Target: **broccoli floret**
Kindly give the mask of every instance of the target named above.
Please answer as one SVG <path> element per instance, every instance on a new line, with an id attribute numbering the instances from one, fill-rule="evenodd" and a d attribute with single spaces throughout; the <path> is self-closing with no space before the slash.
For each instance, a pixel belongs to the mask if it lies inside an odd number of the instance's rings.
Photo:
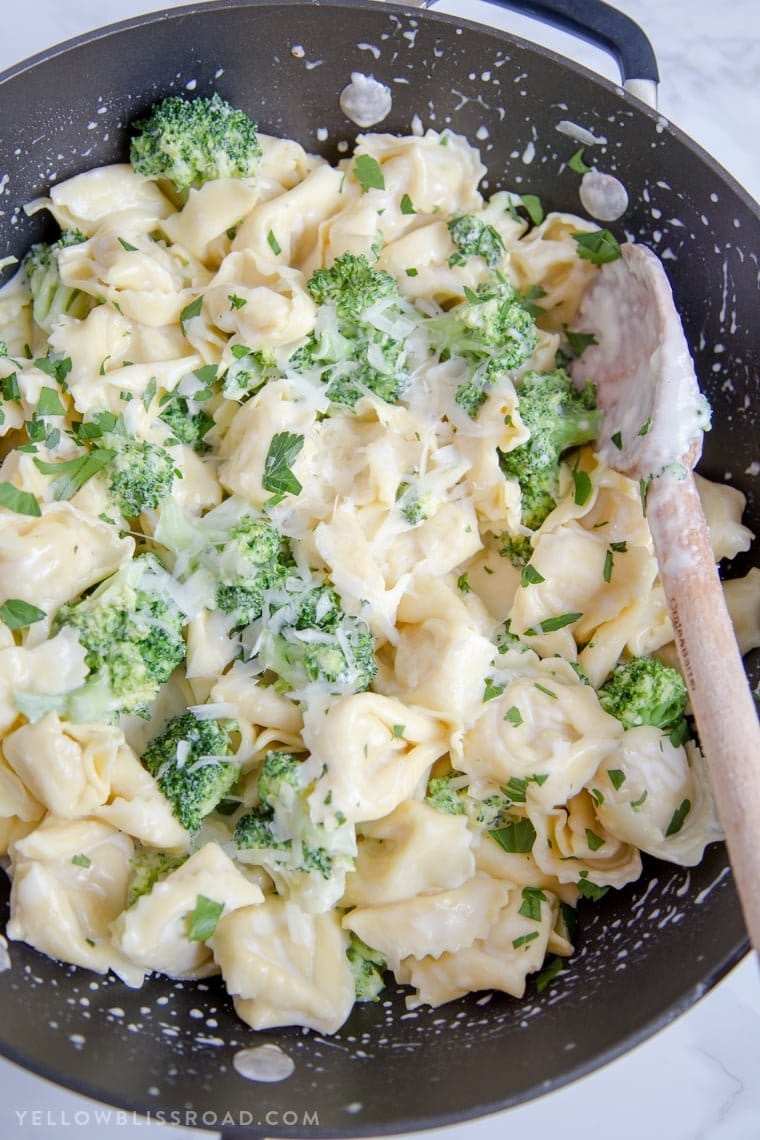
<path id="1" fill-rule="evenodd" d="M 243 402 L 257 391 L 271 379 L 275 378 L 279 373 L 275 356 L 272 352 L 249 350 L 240 345 L 233 345 L 232 350 L 234 358 L 227 368 L 222 383 L 222 394 L 226 399 Z"/>
<path id="2" fill-rule="evenodd" d="M 499 537 L 499 554 L 509 559 L 512 565 L 518 568 L 524 567 L 530 560 L 532 553 L 532 542 L 528 536 L 513 536 L 504 531 Z"/>
<path id="3" fill-rule="evenodd" d="M 319 369 L 332 403 L 353 407 L 367 389 L 388 403 L 396 403 L 409 383 L 405 340 L 415 326 L 410 305 L 403 299 L 394 280 L 389 274 L 371 267 L 365 256 L 346 252 L 329 268 L 316 270 L 308 283 L 309 292 L 320 307 L 315 328 L 306 341 L 289 359 L 289 367 L 298 372 Z"/>
<path id="4" fill-rule="evenodd" d="M 190 446 L 201 456 L 206 455 L 210 450 L 210 446 L 204 438 L 214 425 L 214 421 L 210 414 L 202 408 L 196 411 L 191 411 L 189 401 L 185 396 L 175 395 L 164 404 L 159 417 L 171 430 L 176 439 Z"/>
<path id="5" fill-rule="evenodd" d="M 239 778 L 241 770 L 240 763 L 226 759 L 232 752 L 231 734 L 237 730 L 236 721 L 213 719 L 199 719 L 190 711 L 171 719 L 159 735 L 152 740 L 141 758 L 143 765 L 156 779 L 160 789 L 169 802 L 174 815 L 186 830 L 193 832 L 198 830 L 204 817 L 211 812 Z"/>
<path id="6" fill-rule="evenodd" d="M 559 492 L 559 465 L 561 456 L 569 449 L 597 439 L 602 414 L 596 408 L 593 386 L 589 384 L 579 390 L 565 371 L 560 369 L 552 372 L 541 373 L 534 371 L 526 373 L 518 389 L 518 407 L 521 419 L 530 432 L 528 441 L 507 453 L 500 452 L 500 463 L 504 474 L 518 481 L 522 495 L 522 524 L 535 531 L 555 507 Z"/>
<path id="7" fill-rule="evenodd" d="M 312 785 L 305 771 L 303 760 L 287 752 L 271 751 L 265 756 L 258 782 L 260 803 L 238 820 L 233 836 L 240 860 L 263 866 L 272 876 L 279 889 L 298 898 L 307 909 L 317 911 L 329 909 L 343 893 L 346 872 L 352 868 L 355 851 L 354 827 L 338 816 L 316 824 L 311 817 L 308 800 Z"/>
<path id="8" fill-rule="evenodd" d="M 356 935 L 351 932 L 349 945 L 346 950 L 349 965 L 354 981 L 356 1001 L 378 1002 L 385 985 L 383 974 L 387 967 L 387 960 L 384 955 L 368 946 Z"/>
<path id="9" fill-rule="evenodd" d="M 279 802 L 291 802 L 301 786 L 300 774 L 302 762 L 294 754 L 277 750 L 272 750 L 266 754 L 259 777 L 257 788 L 260 800 L 272 812 Z"/>
<path id="10" fill-rule="evenodd" d="M 151 891 L 156 882 L 175 870 L 185 862 L 188 856 L 186 854 L 174 856 L 152 848 L 140 847 L 130 861 L 130 876 L 127 899 L 127 908 L 133 906 L 139 898 Z"/>
<path id="11" fill-rule="evenodd" d="M 234 629 L 241 629 L 262 615 L 265 592 L 282 585 L 287 571 L 280 561 L 282 542 L 279 534 L 275 528 L 250 512 L 245 512 L 231 528 L 224 548 L 219 551 L 218 571 L 220 580 L 216 593 L 216 604 L 223 612 L 234 615 Z"/>
<path id="12" fill-rule="evenodd" d="M 467 288 L 465 300 L 441 316 L 432 318 L 426 324 L 433 347 L 441 353 L 441 357 L 459 356 L 468 361 L 470 368 L 468 379 L 458 387 L 455 397 L 457 403 L 473 418 L 486 400 L 488 393 L 501 377 L 523 364 L 532 353 L 537 343 L 536 324 L 511 285 L 496 275 L 473 291 Z"/>
<path id="13" fill-rule="evenodd" d="M 537 343 L 537 334 L 534 321 L 522 306 L 519 296 L 509 282 L 495 275 L 479 285 L 475 291 L 466 289 L 465 299 L 442 316 L 431 318 L 427 326 L 436 347 L 448 350 L 450 355 L 471 356 L 480 360 L 497 354 L 505 369 L 516 368 L 528 358 Z"/>
<path id="14" fill-rule="evenodd" d="M 149 509 L 156 509 L 164 499 L 170 495 L 176 472 L 173 458 L 167 450 L 152 442 L 135 440 L 116 432 L 103 434 L 103 446 L 114 451 L 113 457 L 104 471 L 109 494 L 116 507 L 126 518 L 132 518 Z"/>
<path id="15" fill-rule="evenodd" d="M 462 784 L 463 773 L 453 770 L 443 776 L 431 779 L 428 784 L 426 802 L 437 811 L 447 814 L 466 815 L 471 825 L 477 829 L 492 830 L 501 826 L 515 800 L 506 788 L 480 799 L 472 795 L 468 786 Z M 524 802 L 524 786 L 528 781 L 518 781 Z"/>
<path id="16" fill-rule="evenodd" d="M 86 235 L 76 230 L 63 231 L 60 238 L 52 244 L 40 243 L 33 245 L 23 260 L 22 265 L 28 279 L 32 300 L 32 314 L 37 325 L 49 334 L 57 319 L 64 315 L 83 320 L 95 303 L 95 299 L 77 288 L 63 284 L 58 265 L 58 252 L 63 248 L 86 241 Z"/>
<path id="17" fill-rule="evenodd" d="M 412 527 L 426 521 L 435 514 L 438 504 L 435 496 L 424 490 L 418 483 L 401 482 L 396 493 L 396 501 L 406 522 Z"/>
<path id="18" fill-rule="evenodd" d="M 445 776 L 431 778 L 428 783 L 426 801 L 434 809 L 447 814 L 465 814 L 465 795 L 459 790 L 455 790 L 452 786 L 452 780 L 462 776 L 461 772 L 453 770 Z"/>
<path id="19" fill-rule="evenodd" d="M 394 299 L 398 298 L 398 288 L 392 276 L 386 272 L 372 267 L 365 256 L 346 252 L 335 261 L 331 267 L 316 269 L 307 284 L 308 291 L 317 304 L 333 304 L 340 318 L 358 320 L 369 307 L 384 298 Z"/>
<path id="20" fill-rule="evenodd" d="M 97 676 L 106 678 L 119 711 L 147 716 L 147 707 L 178 665 L 184 660 L 186 651 L 182 633 L 186 618 L 172 597 L 170 576 L 155 555 L 146 553 L 132 560 L 104 582 L 92 593 L 59 609 L 55 617 L 54 633 L 66 625 L 74 629 L 85 651 L 85 661 L 94 680 Z"/>
<path id="21" fill-rule="evenodd" d="M 315 574 L 305 577 L 286 573 L 283 587 L 266 594 L 269 619 L 257 637 L 255 651 L 261 666 L 277 674 L 282 684 L 292 690 L 300 690 L 311 682 L 326 682 L 337 692 L 360 692 L 368 688 L 377 671 L 373 639 L 362 620 L 344 612 L 334 588 Z"/>
<path id="22" fill-rule="evenodd" d="M 209 98 L 199 97 L 189 100 L 176 96 L 168 97 L 154 106 L 149 117 L 134 124 L 136 135 L 131 141 L 130 160 L 134 170 L 145 177 L 167 179 L 181 196 L 186 197 L 191 187 L 196 188 L 213 179 L 250 177 L 254 175 L 262 153 L 255 123 L 243 112 L 232 107 L 216 93 Z"/>
<path id="23" fill-rule="evenodd" d="M 457 251 L 449 258 L 449 267 L 463 265 L 470 256 L 481 256 L 488 267 L 493 268 L 499 263 L 504 253 L 504 244 L 500 234 L 494 227 L 472 214 L 463 214 L 451 219 L 448 224 L 449 233 Z"/>
<path id="24" fill-rule="evenodd" d="M 685 738 L 685 711 L 688 697 L 685 683 L 679 671 L 653 658 L 639 657 L 618 665 L 599 691 L 599 698 L 603 708 L 628 728 L 643 725 L 650 725 L 675 734 L 681 739 Z"/>
<path id="25" fill-rule="evenodd" d="M 278 635 L 264 634 L 259 651 L 259 658 L 266 668 L 275 672 L 291 690 L 300 690 L 310 682 L 325 682 L 338 692 L 361 692 L 369 687 L 377 671 L 373 641 L 369 632 L 362 628 L 359 620 L 345 615 L 339 632 L 317 634 L 308 640 L 300 638 L 291 626 Z"/>

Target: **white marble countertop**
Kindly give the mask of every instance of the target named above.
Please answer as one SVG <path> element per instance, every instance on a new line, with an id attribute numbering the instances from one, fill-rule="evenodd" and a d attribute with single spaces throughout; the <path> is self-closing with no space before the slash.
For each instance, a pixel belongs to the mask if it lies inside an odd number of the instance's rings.
<path id="1" fill-rule="evenodd" d="M 515 1135 L 583 1140 L 602 1131 L 620 1140 L 639 1140 L 643 1136 L 673 1140 L 758 1140 L 760 1136 L 760 978 L 756 958 L 748 958 L 688 1013 L 632 1052 L 570 1086 L 521 1107 L 474 1122 L 426 1133 L 430 1140 L 494 1140 L 509 1130 Z M 619 0 L 618 5 L 644 26 L 654 44 L 661 70 L 660 110 L 709 151 L 755 196 L 760 196 L 760 152 L 756 144 L 760 126 L 760 4 L 755 0 L 736 0 L 716 6 L 711 0 Z M 93 1138 L 165 1140 L 210 1134 L 147 1123 L 115 1110 L 104 1116 L 101 1107 L 28 1074 L 0 1059 L 0 1136 L 32 1140 L 45 1128 L 85 1140 Z M 167 0 L 27 0 L 22 4 L 4 4 L 0 70 L 61 40 L 110 22 L 172 4 Z M 533 21 L 475 0 L 442 0 L 436 8 L 532 38 L 616 80 L 615 65 L 601 52 Z"/>

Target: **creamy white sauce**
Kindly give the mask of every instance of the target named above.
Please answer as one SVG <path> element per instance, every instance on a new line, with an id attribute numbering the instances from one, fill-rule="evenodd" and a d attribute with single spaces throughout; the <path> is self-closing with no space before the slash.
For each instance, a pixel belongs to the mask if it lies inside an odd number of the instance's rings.
<path id="1" fill-rule="evenodd" d="M 241 1050 L 234 1055 L 233 1065 L 237 1073 L 246 1079 L 266 1083 L 272 1083 L 281 1081 L 289 1077 L 295 1071 L 295 1062 L 277 1046 L 270 1043 L 259 1046 Z"/>
<path id="2" fill-rule="evenodd" d="M 0 934 L 0 972 L 8 971 L 11 967 L 11 963 L 8 948 L 7 940 Z"/>
<path id="3" fill-rule="evenodd" d="M 579 195 L 583 207 L 590 216 L 600 221 L 614 221 L 620 218 L 628 208 L 629 200 L 628 194 L 623 184 L 615 176 L 592 170 L 584 174 L 580 184 Z"/>
<path id="4" fill-rule="evenodd" d="M 351 75 L 351 81 L 342 91 L 339 100 L 339 105 L 345 116 L 362 129 L 368 128 L 384 120 L 390 112 L 392 105 L 392 97 L 390 89 L 370 76 L 354 71 Z"/>
<path id="5" fill-rule="evenodd" d="M 588 129 L 568 120 L 561 120 L 556 125 L 556 130 L 574 139 L 578 142 L 588 146 L 601 145 L 606 144 L 607 140 L 605 136 L 596 136 Z"/>
<path id="6" fill-rule="evenodd" d="M 663 269 L 657 270 L 655 256 L 638 247 L 624 247 L 624 258 L 605 265 L 583 299 L 576 327 L 596 334 L 598 344 L 587 349 L 573 370 L 577 378 L 595 380 L 610 372 L 621 375 L 620 362 L 624 362 L 625 385 L 600 386 L 598 400 L 605 413 L 603 431 L 598 450 L 604 462 L 618 470 L 623 459 L 626 470 L 655 476 L 666 474 L 683 478 L 682 461 L 710 424 L 709 406 L 698 388 L 689 351 Z M 622 452 L 610 439 L 616 432 L 620 433 Z M 629 319 L 620 319 L 629 310 Z"/>

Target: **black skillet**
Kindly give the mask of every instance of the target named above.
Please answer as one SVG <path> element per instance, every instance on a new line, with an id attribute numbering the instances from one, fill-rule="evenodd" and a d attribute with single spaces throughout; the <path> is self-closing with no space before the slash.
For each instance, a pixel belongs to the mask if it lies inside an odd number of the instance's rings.
<path id="1" fill-rule="evenodd" d="M 559 119 L 578 123 L 608 140 L 593 153 L 598 166 L 623 178 L 631 206 L 615 230 L 647 243 L 665 258 L 701 380 L 713 403 L 715 427 L 707 439 L 702 469 L 708 476 L 730 479 L 749 494 L 748 525 L 760 530 L 756 492 L 746 472 L 757 456 L 758 282 L 753 252 L 760 248 L 760 212 L 746 194 L 711 158 L 637 99 L 568 61 L 509 36 L 445 16 L 371 3 L 220 0 L 138 18 L 50 50 L 0 76 L 0 171 L 9 173 L 0 215 L 0 249 L 19 255 L 45 232 L 41 215 L 28 220 L 18 208 L 50 185 L 87 168 L 125 159 L 128 127 L 155 99 L 194 83 L 197 93 L 219 92 L 252 115 L 268 133 L 289 136 L 334 160 L 340 140 L 351 142 L 357 130 L 339 112 L 337 96 L 353 70 L 370 72 L 393 88 L 393 110 L 381 129 L 406 134 L 416 113 L 426 127 L 450 125 L 472 138 L 485 126 L 489 191 L 504 186 L 540 195 L 546 207 L 579 211 L 578 177 L 566 164 L 578 144 L 556 129 Z M 540 995 L 530 986 L 525 1002 L 481 995 L 405 1017 L 403 995 L 392 988 L 383 1004 L 362 1006 L 329 1042 L 297 1028 L 258 1035 L 236 1020 L 220 982 L 176 984 L 157 977 L 138 992 L 48 960 L 21 944 L 11 944 L 13 969 L 0 975 L 0 1052 L 43 1076 L 110 1104 L 240 1136 L 350 1136 L 386 1133 L 452 1123 L 519 1103 L 586 1073 L 650 1035 L 694 1002 L 742 956 L 748 946 L 724 851 L 715 844 L 692 872 L 650 860 L 639 884 L 581 908 L 578 947 L 571 969 Z M 658 77 L 647 38 L 628 19 L 589 0 L 512 4 L 571 28 L 615 51 L 630 89 L 646 96 Z M 239 1077 L 231 1061 L 237 1049 L 274 1041 L 295 1061 L 294 1073 L 280 1084 L 254 1084 Z M 521 160 L 527 148 L 536 152 L 529 166 Z"/>

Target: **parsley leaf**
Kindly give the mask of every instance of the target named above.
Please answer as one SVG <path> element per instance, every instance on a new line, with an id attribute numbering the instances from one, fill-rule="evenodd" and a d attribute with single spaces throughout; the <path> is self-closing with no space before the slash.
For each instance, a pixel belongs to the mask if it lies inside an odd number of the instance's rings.
<path id="1" fill-rule="evenodd" d="M 676 810 L 675 810 L 665 833 L 666 838 L 676 834 L 682 829 L 685 820 L 691 809 L 691 803 L 689 799 L 684 799 Z"/>
<path id="2" fill-rule="evenodd" d="M 525 887 L 522 891 L 522 903 L 517 913 L 533 921 L 539 922 L 541 918 L 541 903 L 547 901 L 546 894 L 540 888 L 532 887 Z"/>
<path id="3" fill-rule="evenodd" d="M 0 618 L 10 630 L 17 630 L 28 626 L 47 617 L 45 611 L 21 599 L 7 599 L 0 607 Z"/>
<path id="4" fill-rule="evenodd" d="M 400 203 L 400 210 L 403 215 L 412 215 L 417 213 L 414 207 L 411 199 L 406 192 L 402 197 Z"/>
<path id="5" fill-rule="evenodd" d="M 534 931 L 513 939 L 512 944 L 513 948 L 516 949 L 533 941 L 539 937 L 539 931 Z"/>
<path id="6" fill-rule="evenodd" d="M 525 630 L 525 635 L 534 636 L 554 632 L 578 621 L 584 615 L 579 612 L 573 612 L 545 619 L 536 626 Z"/>
<path id="7" fill-rule="evenodd" d="M 482 699 L 482 703 L 486 703 L 502 695 L 506 686 L 503 684 L 494 684 L 490 678 L 486 678 L 485 683 L 484 694 Z"/>
<path id="8" fill-rule="evenodd" d="M 592 484 L 590 476 L 587 472 L 580 470 L 573 470 L 572 474 L 574 483 L 574 500 L 576 505 L 583 506 L 588 500 L 592 492 Z"/>
<path id="9" fill-rule="evenodd" d="M 8 401 L 20 402 L 20 389 L 18 384 L 17 373 L 13 372 L 9 376 L 5 377 L 0 380 L 0 390 L 4 399 Z"/>
<path id="10" fill-rule="evenodd" d="M 52 485 L 53 498 L 57 501 L 68 500 L 93 476 L 112 460 L 115 454 L 113 449 L 97 448 L 83 456 L 69 461 L 54 463 L 50 463 L 37 459 L 33 461 L 42 474 L 54 474 L 58 476 Z"/>
<path id="11" fill-rule="evenodd" d="M 622 770 L 616 769 L 607 769 L 607 774 L 615 790 L 619 790 L 626 778 L 625 774 Z"/>
<path id="12" fill-rule="evenodd" d="M 529 562 L 524 568 L 521 575 L 520 584 L 523 588 L 533 584 L 540 584 L 546 580 Z"/>
<path id="13" fill-rule="evenodd" d="M 72 864 L 85 868 L 89 868 L 91 865 L 91 860 L 86 854 L 75 854 L 71 860 Z"/>
<path id="14" fill-rule="evenodd" d="M 274 494 L 299 494 L 303 486 L 290 468 L 304 446 L 304 435 L 287 432 L 275 433 L 272 438 L 265 461 L 262 483 L 263 487 Z"/>
<path id="15" fill-rule="evenodd" d="M 611 580 L 614 563 L 613 555 L 612 551 L 608 549 L 605 555 L 605 560 L 603 570 L 603 576 L 605 583 L 609 584 Z"/>
<path id="16" fill-rule="evenodd" d="M 56 390 L 48 387 L 42 387 L 40 391 L 36 414 L 40 417 L 55 415 L 65 415 L 65 409 Z"/>
<path id="17" fill-rule="evenodd" d="M 523 719 L 519 709 L 515 706 L 511 706 L 504 715 L 504 720 L 516 727 L 520 726 L 523 722 Z"/>
<path id="18" fill-rule="evenodd" d="M 200 315 L 203 303 L 203 296 L 199 295 L 180 312 L 179 320 L 183 333 L 185 333 L 187 323 L 192 319 Z"/>
<path id="19" fill-rule="evenodd" d="M 282 253 L 282 249 L 276 237 L 271 229 L 267 232 L 267 242 L 276 257 Z"/>
<path id="20" fill-rule="evenodd" d="M 0 482 L 0 505 L 16 513 L 39 518 L 41 512 L 38 501 L 32 493 L 20 490 L 9 482 Z"/>
<path id="21" fill-rule="evenodd" d="M 118 237 L 118 241 L 125 251 L 129 252 L 133 252 L 137 251 L 137 247 L 136 247 L 121 237 Z"/>
<path id="22" fill-rule="evenodd" d="M 516 817 L 511 817 L 503 826 L 489 831 L 489 836 L 494 840 L 508 853 L 528 853 L 532 850 L 536 837 L 535 829 L 529 819 L 523 819 Z"/>
<path id="23" fill-rule="evenodd" d="M 353 168 L 354 174 L 365 193 L 371 189 L 385 189 L 384 177 L 379 163 L 373 156 L 362 154 L 356 157 Z"/>
<path id="24" fill-rule="evenodd" d="M 536 977 L 536 989 L 538 993 L 542 993 L 547 987 L 562 971 L 563 963 L 563 959 L 558 956 L 554 956 L 550 962 Z"/>
<path id="25" fill-rule="evenodd" d="M 576 885 L 582 897 L 597 901 L 602 898 L 609 890 L 608 886 L 601 887 L 586 878 L 581 877 Z"/>
<path id="26" fill-rule="evenodd" d="M 521 203 L 534 225 L 540 225 L 544 218 L 544 210 L 540 198 L 532 194 L 521 195 Z"/>
<path id="27" fill-rule="evenodd" d="M 583 158 L 585 148 L 581 147 L 574 153 L 568 161 L 568 168 L 579 174 L 584 174 L 590 171 L 591 167 L 586 164 Z"/>
<path id="28" fill-rule="evenodd" d="M 603 838 L 587 827 L 585 831 L 586 840 L 589 848 L 593 853 L 603 846 L 604 842 Z"/>
<path id="29" fill-rule="evenodd" d="M 587 232 L 577 232 L 571 234 L 577 245 L 577 252 L 579 257 L 590 261 L 595 265 L 599 265 L 616 260 L 621 257 L 621 249 L 617 240 L 609 230 L 604 229 Z"/>
<path id="30" fill-rule="evenodd" d="M 72 361 L 70 357 L 66 357 L 61 359 L 54 359 L 49 356 L 35 360 L 34 366 L 56 380 L 62 388 L 66 388 L 66 378 L 71 371 L 72 367 Z"/>
<path id="31" fill-rule="evenodd" d="M 199 894 L 196 899 L 195 909 L 187 916 L 188 941 L 205 941 L 214 934 L 219 919 L 224 909 L 224 904 Z"/>

